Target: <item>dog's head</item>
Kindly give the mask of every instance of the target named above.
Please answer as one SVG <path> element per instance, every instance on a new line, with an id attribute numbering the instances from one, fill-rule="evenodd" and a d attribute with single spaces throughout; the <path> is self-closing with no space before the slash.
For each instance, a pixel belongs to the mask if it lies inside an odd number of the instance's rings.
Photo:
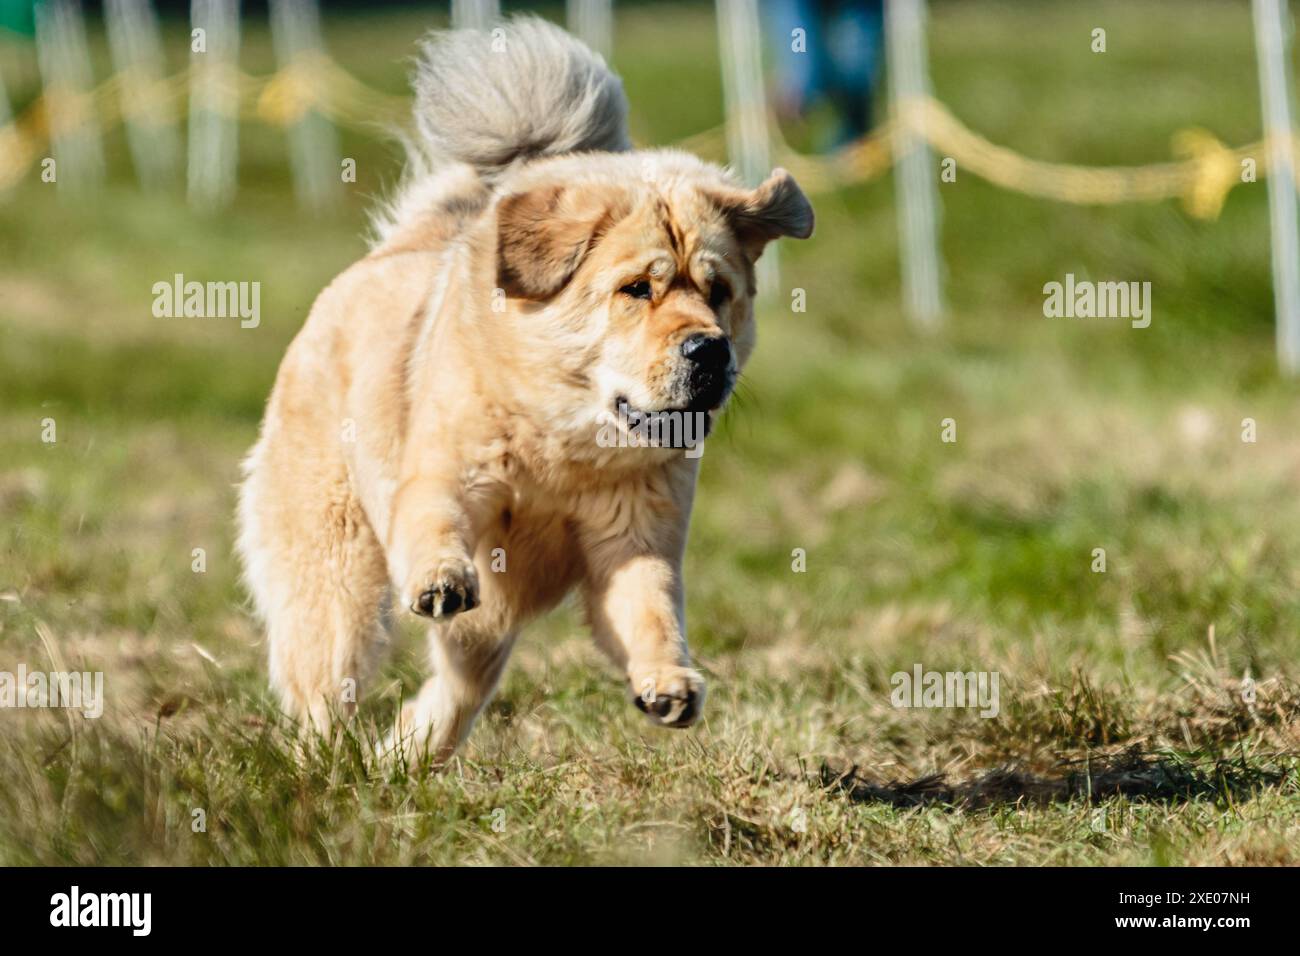
<path id="1" fill-rule="evenodd" d="M 813 209 L 791 176 L 780 168 L 756 189 L 742 188 L 723 172 L 683 153 L 586 154 L 537 163 L 503 191 L 496 205 L 497 280 L 523 324 L 539 323 L 527 337 L 529 347 L 545 353 L 544 361 L 571 385 L 563 416 L 576 424 L 631 412 L 643 415 L 670 412 L 712 414 L 724 405 L 754 345 L 755 264 L 767 243 L 781 236 L 808 238 L 813 228 Z"/>

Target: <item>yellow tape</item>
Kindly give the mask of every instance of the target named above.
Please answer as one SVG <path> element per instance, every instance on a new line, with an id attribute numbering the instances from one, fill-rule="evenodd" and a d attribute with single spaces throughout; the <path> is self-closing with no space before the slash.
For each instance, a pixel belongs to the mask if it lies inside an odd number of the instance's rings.
<path id="1" fill-rule="evenodd" d="M 1035 197 L 1076 204 L 1112 204 L 1180 199 L 1189 215 L 1205 219 L 1217 217 L 1230 190 L 1242 181 L 1245 161 L 1253 160 L 1258 177 L 1268 172 L 1266 141 L 1230 149 L 1204 130 L 1188 129 L 1175 135 L 1172 146 L 1178 160 L 1141 166 L 1092 167 L 1035 160 L 987 140 L 963 124 L 938 99 L 923 97 L 903 103 L 898 114 L 867 136 L 828 156 L 796 153 L 772 128 L 776 155 L 809 192 L 821 192 L 876 178 L 892 168 L 897 150 L 914 137 L 925 141 L 941 156 L 954 158 L 960 167 L 999 187 Z M 199 67 L 214 95 L 198 94 L 200 109 L 230 103 L 243 117 L 285 127 L 301 122 L 308 113 L 316 110 L 336 124 L 362 130 L 408 124 L 411 101 L 368 88 L 322 52 L 308 52 L 268 77 L 258 78 L 221 65 Z M 0 189 L 16 183 L 42 146 L 50 124 L 57 124 L 56 135 L 91 123 L 107 130 L 123 117 L 136 122 L 173 123 L 192 78 L 190 69 L 166 80 L 155 81 L 136 75 L 114 75 L 90 93 L 47 91 L 19 120 L 0 129 Z M 680 147 L 720 159 L 725 152 L 724 127 L 716 127 L 681 142 Z"/>
<path id="2" fill-rule="evenodd" d="M 301 121 L 307 113 L 328 103 L 328 98 L 325 94 L 325 81 L 322 62 L 323 54 L 301 54 L 271 77 L 265 85 L 257 99 L 257 115 L 266 122 L 282 126 L 291 126 Z"/>
<path id="3" fill-rule="evenodd" d="M 134 124 L 158 126 L 170 125 L 176 121 L 175 106 L 178 100 L 175 79 L 159 78 L 138 70 L 130 70 L 119 74 L 119 100 L 121 117 L 126 121 Z"/>
<path id="4" fill-rule="evenodd" d="M 42 127 L 55 139 L 67 134 L 76 132 L 83 127 L 97 122 L 99 99 L 96 91 L 86 92 L 55 87 L 47 89 L 37 101 L 43 117 Z"/>
<path id="5" fill-rule="evenodd" d="M 0 128 L 0 190 L 8 189 L 17 183 L 36 159 L 38 144 L 32 137 L 25 135 L 17 125 L 12 123 Z"/>

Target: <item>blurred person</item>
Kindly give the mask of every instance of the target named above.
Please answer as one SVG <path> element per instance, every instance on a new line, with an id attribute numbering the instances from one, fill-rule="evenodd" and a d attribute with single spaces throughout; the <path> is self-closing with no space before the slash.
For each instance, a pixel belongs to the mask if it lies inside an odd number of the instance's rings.
<path id="1" fill-rule="evenodd" d="M 872 99 L 883 57 L 883 0 L 768 0 L 761 5 L 764 23 L 773 51 L 775 71 L 775 103 L 778 116 L 784 121 L 805 120 L 821 106 L 828 106 L 832 117 L 829 127 L 814 132 L 814 143 L 820 150 L 832 150 L 866 135 L 872 124 Z"/>

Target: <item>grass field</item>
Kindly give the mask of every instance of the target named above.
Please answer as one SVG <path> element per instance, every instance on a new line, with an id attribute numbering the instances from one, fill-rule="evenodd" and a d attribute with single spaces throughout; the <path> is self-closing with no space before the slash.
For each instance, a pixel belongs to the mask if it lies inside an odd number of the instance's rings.
<path id="1" fill-rule="evenodd" d="M 421 636 L 407 628 L 348 739 L 299 756 L 266 691 L 262 637 L 249 615 L 231 553 L 233 486 L 281 355 L 321 287 L 363 250 L 364 209 L 398 170 L 394 151 L 346 133 L 359 175 L 340 214 L 317 221 L 294 209 L 281 133 L 243 126 L 240 199 L 215 219 L 192 214 L 173 192 L 144 193 L 131 181 L 120 130 L 109 141 L 114 177 L 96 201 L 66 203 L 31 176 L 0 205 L 0 669 L 104 671 L 107 705 L 99 721 L 52 711 L 0 713 L 0 863 L 39 863 L 1292 864 L 1300 862 L 1300 516 L 1297 388 L 1275 374 L 1264 184 L 1237 187 L 1216 222 L 1191 220 L 1176 203 L 1105 208 L 1055 205 L 998 190 L 967 174 L 941 187 L 951 324 L 941 337 L 918 338 L 901 318 L 891 178 L 815 196 L 817 236 L 781 250 L 784 284 L 807 290 L 807 313 L 769 306 L 743 394 L 708 447 L 688 557 L 688 632 L 711 689 L 704 720 L 688 733 L 657 731 L 636 712 L 568 609 L 525 634 L 498 695 L 453 766 L 427 777 L 376 765 L 365 743 L 421 681 Z M 930 42 L 935 93 L 974 129 L 1029 156 L 1090 164 L 1159 162 L 1179 129 L 1201 125 L 1232 146 L 1260 136 L 1249 8 L 1235 2 L 934 3 Z M 641 143 L 671 143 L 720 122 L 721 101 L 710 7 L 652 5 L 620 13 L 616 49 Z M 399 93 L 415 36 L 434 21 L 411 12 L 327 20 L 330 51 L 366 83 Z M 152 317 L 151 285 L 174 275 L 262 282 L 262 324 Z M 1042 286 L 1065 276 L 1152 282 L 1153 324 L 1043 318 Z M 999 674 L 1000 713 L 892 707 L 890 676 L 915 666 Z M 9 43 L 3 68 L 11 96 L 34 94 L 31 52 Z M 273 66 L 266 31 L 249 26 L 243 67 L 260 74 Z M 183 60 L 185 24 L 170 23 L 174 68 Z M 1108 29 L 1108 53 L 1089 52 L 1093 27 Z M 941 442 L 942 419 L 957 421 L 957 442 Z M 1258 441 L 1242 442 L 1242 419 L 1257 421 Z M 793 549 L 806 550 L 807 571 L 792 572 Z"/>

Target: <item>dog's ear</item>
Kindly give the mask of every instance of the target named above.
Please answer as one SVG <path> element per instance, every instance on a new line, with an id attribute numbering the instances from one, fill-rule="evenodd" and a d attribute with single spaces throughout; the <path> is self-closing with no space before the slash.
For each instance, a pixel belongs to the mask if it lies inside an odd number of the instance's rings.
<path id="1" fill-rule="evenodd" d="M 551 297 L 563 288 L 576 271 L 594 242 L 612 219 L 611 198 L 603 190 L 555 184 L 507 196 L 497 203 L 498 233 L 497 267 L 498 283 L 508 296 L 538 300 Z"/>
<path id="2" fill-rule="evenodd" d="M 762 184 L 751 190 L 729 188 L 713 193 L 712 198 L 730 222 L 747 254 L 756 260 L 768 242 L 783 236 L 805 239 L 812 235 L 814 224 L 814 213 L 810 202 L 788 171 L 778 166 Z"/>

